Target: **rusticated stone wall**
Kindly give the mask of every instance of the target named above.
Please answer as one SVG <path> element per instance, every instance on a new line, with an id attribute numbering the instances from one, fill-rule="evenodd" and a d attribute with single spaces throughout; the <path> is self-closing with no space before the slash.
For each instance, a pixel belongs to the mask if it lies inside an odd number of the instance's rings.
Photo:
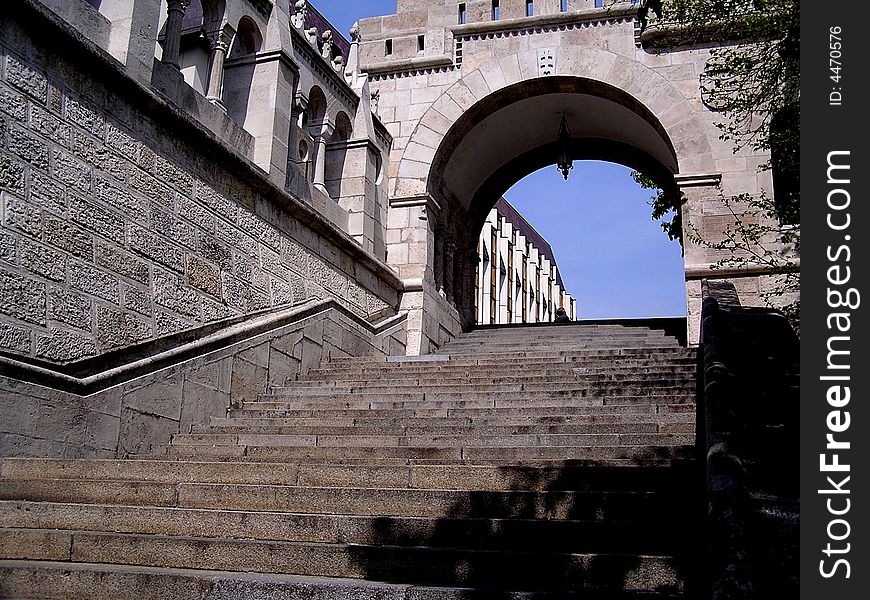
<path id="1" fill-rule="evenodd" d="M 250 174 L 241 177 L 231 162 L 202 147 L 209 135 L 151 91 L 113 72 L 112 59 L 95 48 L 75 47 L 47 39 L 52 30 L 43 23 L 24 23 L 0 14 L 0 211 L 0 351 L 56 363 L 67 363 L 259 309 L 332 296 L 363 319 L 391 314 L 398 304 L 398 280 L 364 264 L 338 233 L 330 238 L 310 229 L 311 220 L 284 191 L 270 188 L 265 175 L 252 186 Z"/>

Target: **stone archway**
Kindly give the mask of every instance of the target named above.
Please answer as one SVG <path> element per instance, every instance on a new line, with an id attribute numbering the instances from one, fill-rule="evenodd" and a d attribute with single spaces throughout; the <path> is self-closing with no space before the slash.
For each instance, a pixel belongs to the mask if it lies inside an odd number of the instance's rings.
<path id="1" fill-rule="evenodd" d="M 607 51 L 572 45 L 560 50 L 555 73 L 541 77 L 537 69 L 537 52 L 518 53 L 484 65 L 462 76 L 439 95 L 423 113 L 399 156 L 394 155 L 391 185 L 391 211 L 410 211 L 392 222 L 402 226 L 401 240 L 411 240 L 406 253 L 389 257 L 405 278 L 419 283 L 421 310 L 421 351 L 426 352 L 426 342 L 440 343 L 447 334 L 473 324 L 472 294 L 476 235 L 486 214 L 503 192 L 524 176 L 555 161 L 555 140 L 562 114 L 568 118 L 573 158 L 609 160 L 643 171 L 672 193 L 682 194 L 684 223 L 700 210 L 706 198 L 718 196 L 718 177 L 709 174 L 716 167 L 706 128 L 685 96 L 665 77 L 639 63 Z M 686 255 L 687 273 L 691 263 L 704 257 L 687 241 Z M 688 289 L 690 321 L 696 316 L 701 302 Z M 439 296 L 448 302 L 450 308 L 439 306 Z"/>

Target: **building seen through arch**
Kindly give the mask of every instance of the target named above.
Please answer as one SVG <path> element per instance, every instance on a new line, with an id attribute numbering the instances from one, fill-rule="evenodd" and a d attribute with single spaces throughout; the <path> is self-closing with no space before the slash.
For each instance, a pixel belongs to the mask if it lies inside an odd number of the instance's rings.
<path id="1" fill-rule="evenodd" d="M 478 264 L 475 279 L 475 316 L 477 324 L 513 324 L 553 322 L 557 309 L 562 308 L 571 320 L 577 319 L 576 299 L 566 290 L 551 244 L 502 196 L 496 203 L 487 216 L 478 240 Z"/>

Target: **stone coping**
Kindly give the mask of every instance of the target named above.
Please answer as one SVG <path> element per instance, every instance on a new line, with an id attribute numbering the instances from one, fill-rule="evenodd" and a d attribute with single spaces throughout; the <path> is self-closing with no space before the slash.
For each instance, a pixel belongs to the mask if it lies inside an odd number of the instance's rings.
<path id="1" fill-rule="evenodd" d="M 7 353 L 0 353 L 0 375 L 39 384 L 51 388 L 83 395 L 88 395 L 147 374 L 229 346 L 233 344 L 333 310 L 337 311 L 372 334 L 377 335 L 404 322 L 408 318 L 405 313 L 387 317 L 376 323 L 370 323 L 352 312 L 333 299 L 309 301 L 300 305 L 270 309 L 204 326 L 106 354 L 102 356 L 60 365 Z"/>
<path id="2" fill-rule="evenodd" d="M 562 13 L 558 13 L 529 17 L 524 17 L 451 26 L 450 30 L 456 38 L 464 38 L 475 35 L 484 35 L 496 33 L 502 31 L 527 30 L 587 22 L 606 21 L 635 16 L 638 12 L 638 7 L 632 3 L 625 6 L 614 6 L 606 8 L 594 8 Z"/>

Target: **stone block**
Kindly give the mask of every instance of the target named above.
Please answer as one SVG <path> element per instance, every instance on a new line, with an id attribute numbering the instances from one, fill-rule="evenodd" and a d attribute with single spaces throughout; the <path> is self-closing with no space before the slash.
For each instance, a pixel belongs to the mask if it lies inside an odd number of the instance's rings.
<path id="1" fill-rule="evenodd" d="M 18 260 L 18 238 L 7 230 L 0 230 L 0 260 L 5 261 L 12 264 L 16 264 Z"/>
<path id="2" fill-rule="evenodd" d="M 91 337 L 64 330 L 55 329 L 44 335 L 36 335 L 36 356 L 53 362 L 66 363 L 96 355 L 97 351 L 94 341 Z"/>
<path id="3" fill-rule="evenodd" d="M 171 335 L 191 328 L 192 324 L 176 315 L 160 311 L 155 316 L 157 336 L 160 337 Z"/>
<path id="4" fill-rule="evenodd" d="M 60 322 L 88 332 L 92 331 L 92 302 L 89 298 L 74 291 L 55 287 L 51 287 L 48 291 L 48 317 L 50 321 Z"/>
<path id="5" fill-rule="evenodd" d="M 37 419 L 37 436 L 44 439 L 71 442 L 79 442 L 84 440 L 86 427 L 85 412 L 73 403 L 56 404 L 52 403 L 42 403 L 39 409 Z"/>
<path id="6" fill-rule="evenodd" d="M 258 249 L 259 245 L 257 241 L 234 226 L 230 225 L 220 219 L 216 224 L 216 235 L 218 239 L 225 242 L 237 252 L 244 254 L 250 257 L 256 257 L 258 253 Z"/>
<path id="7" fill-rule="evenodd" d="M 96 308 L 96 335 L 97 343 L 101 352 L 105 352 L 113 349 L 126 347 L 153 337 L 154 331 L 150 320 L 146 320 L 137 314 L 98 304 Z"/>
<path id="8" fill-rule="evenodd" d="M 180 277 L 160 270 L 155 270 L 153 279 L 154 283 L 154 299 L 157 304 L 181 315 L 198 320 L 201 313 L 199 297 L 196 291 L 186 285 Z"/>
<path id="9" fill-rule="evenodd" d="M 230 222 L 235 223 L 238 217 L 239 207 L 236 203 L 222 195 L 206 184 L 199 182 L 196 187 L 196 199 L 201 203 L 216 213 L 217 215 Z"/>
<path id="10" fill-rule="evenodd" d="M 45 243 L 56 248 L 64 250 L 72 255 L 89 261 L 93 259 L 93 240 L 92 235 L 65 220 L 49 216 L 45 218 L 43 239 Z"/>
<path id="11" fill-rule="evenodd" d="M 66 277 L 66 267 L 67 259 L 66 255 L 53 249 L 38 243 L 28 238 L 22 238 L 20 244 L 20 264 L 33 273 L 54 281 L 63 281 Z"/>
<path id="12" fill-rule="evenodd" d="M 30 198 L 31 202 L 44 208 L 58 215 L 63 215 L 66 209 L 65 202 L 65 186 L 44 174 L 37 171 L 32 171 L 30 175 Z"/>
<path id="13" fill-rule="evenodd" d="M 153 172 L 157 177 L 165 182 L 171 187 L 187 196 L 192 196 L 194 191 L 192 178 L 189 174 L 160 155 L 156 155 L 154 161 Z"/>
<path id="14" fill-rule="evenodd" d="M 124 308 L 134 311 L 146 316 L 151 316 L 153 313 L 151 291 L 123 282 L 121 284 L 122 300 L 122 304 Z"/>
<path id="15" fill-rule="evenodd" d="M 282 240 L 281 257 L 282 262 L 286 265 L 293 271 L 302 275 L 308 275 L 308 261 L 309 251 L 300 244 L 294 240 L 288 239 Z"/>
<path id="16" fill-rule="evenodd" d="M 208 210 L 192 200 L 184 196 L 179 196 L 177 199 L 179 214 L 187 220 L 206 232 L 213 234 L 215 230 L 215 218 Z"/>
<path id="17" fill-rule="evenodd" d="M 0 348 L 20 354 L 30 354 L 32 345 L 31 334 L 29 330 L 6 323 L 0 323 Z"/>
<path id="18" fill-rule="evenodd" d="M 219 266 L 220 270 L 231 271 L 233 267 L 232 252 L 228 246 L 212 237 L 204 235 L 199 235 L 197 245 L 198 254 L 203 258 Z"/>
<path id="19" fill-rule="evenodd" d="M 220 271 L 217 266 L 194 255 L 187 255 L 186 281 L 189 285 L 213 296 L 217 298 L 221 298 L 221 286 Z"/>
<path id="20" fill-rule="evenodd" d="M 49 150 L 48 143 L 41 138 L 33 135 L 26 130 L 16 127 L 10 127 L 8 134 L 8 139 L 7 146 L 9 150 L 23 160 L 35 167 L 47 171 L 49 167 Z"/>
<path id="21" fill-rule="evenodd" d="M 69 146 L 70 142 L 70 129 L 69 125 L 47 110 L 37 105 L 32 105 L 30 125 L 33 131 L 63 146 Z"/>
<path id="22" fill-rule="evenodd" d="M 281 235 L 279 231 L 256 214 L 246 210 L 240 210 L 238 217 L 238 224 L 241 229 L 249 234 L 255 239 L 275 250 L 279 250 L 281 242 Z"/>
<path id="23" fill-rule="evenodd" d="M 184 252 L 166 239 L 136 225 L 130 226 L 129 240 L 130 248 L 137 253 L 179 273 L 184 273 Z"/>
<path id="24" fill-rule="evenodd" d="M 91 168 L 87 165 L 77 159 L 70 153 L 56 147 L 53 152 L 51 170 L 51 175 L 73 189 L 72 190 L 87 196 L 90 192 L 91 176 Z"/>
<path id="25" fill-rule="evenodd" d="M 264 393 L 268 382 L 268 371 L 267 367 L 256 365 L 237 356 L 232 360 L 231 388 L 230 392 L 231 404 L 238 407 L 245 402 L 255 401 L 258 395 Z"/>
<path id="26" fill-rule="evenodd" d="M 287 270 L 283 264 L 282 266 L 280 254 L 264 246 L 260 246 L 260 263 L 265 270 L 282 277 L 288 275 Z"/>
<path id="27" fill-rule="evenodd" d="M 42 325 L 46 325 L 46 308 L 45 285 L 27 277 L 19 274 L 0 269 L 0 313 L 31 323 Z"/>
<path id="28" fill-rule="evenodd" d="M 23 165 L 4 153 L 0 152 L 0 188 L 14 192 L 24 194 L 25 173 L 25 169 Z"/>
<path id="29" fill-rule="evenodd" d="M 68 198 L 68 213 L 71 220 L 81 225 L 87 229 L 120 245 L 124 244 L 124 219 L 119 215 L 100 205 L 88 201 L 76 194 L 70 194 Z"/>
<path id="30" fill-rule="evenodd" d="M 228 408 L 231 401 L 229 393 L 220 391 L 213 388 L 204 386 L 189 380 L 185 380 L 184 385 L 183 401 L 180 424 L 180 431 L 188 431 L 192 425 L 198 425 L 207 424 L 212 417 L 219 418 L 226 417 Z"/>
<path id="31" fill-rule="evenodd" d="M 221 273 L 222 285 L 222 295 L 224 300 L 228 306 L 237 310 L 242 313 L 246 313 L 265 308 L 270 307 L 270 298 L 266 292 L 255 288 L 226 273 Z"/>
<path id="32" fill-rule="evenodd" d="M 163 184 L 157 179 L 136 166 L 130 164 L 128 174 L 130 187 L 137 192 L 152 201 L 170 210 L 174 210 L 175 198 L 175 193 L 173 189 Z"/>
<path id="33" fill-rule="evenodd" d="M 150 213 L 151 228 L 162 233 L 176 242 L 190 249 L 195 249 L 197 237 L 194 227 L 182 220 L 177 218 L 174 214 L 166 210 L 152 205 Z"/>
<path id="34" fill-rule="evenodd" d="M 106 131 L 106 124 L 105 120 L 100 114 L 89 107 L 78 98 L 67 96 L 66 107 L 66 118 L 72 123 L 98 138 L 104 139 Z"/>
<path id="35" fill-rule="evenodd" d="M 119 305 L 119 283 L 117 278 L 91 265 L 72 259 L 69 263 L 69 282 L 71 287 Z"/>
<path id="36" fill-rule="evenodd" d="M 174 434 L 179 433 L 179 421 L 153 414 L 140 412 L 133 409 L 126 409 L 121 412 L 118 445 L 118 455 L 124 457 L 150 453 L 153 447 L 168 444 Z"/>
<path id="37" fill-rule="evenodd" d="M 45 102 L 48 87 L 47 80 L 43 74 L 23 62 L 11 54 L 6 56 L 6 81 L 13 86 L 41 102 Z"/>
<path id="38" fill-rule="evenodd" d="M 148 285 L 150 280 L 149 265 L 132 254 L 113 244 L 97 240 L 94 247 L 94 260 L 97 265 L 142 284 Z"/>
<path id="39" fill-rule="evenodd" d="M 231 383 L 232 357 L 227 357 L 204 364 L 194 366 L 190 371 L 185 374 L 185 382 L 192 382 L 205 387 L 224 392 L 229 392 Z"/>
<path id="40" fill-rule="evenodd" d="M 119 210 L 123 212 L 127 217 L 140 223 L 147 223 L 149 212 L 148 202 L 143 199 L 132 194 L 124 187 L 116 185 L 105 178 L 101 177 L 94 177 L 94 197 L 106 205 Z"/>
<path id="41" fill-rule="evenodd" d="M 125 131 L 111 123 L 107 123 L 107 144 L 118 153 L 135 162 L 138 158 L 141 145 L 138 141 L 134 139 Z"/>
<path id="42" fill-rule="evenodd" d="M 27 109 L 28 103 L 26 98 L 19 93 L 2 86 L 0 86 L 0 112 L 10 116 L 19 123 L 24 124 L 27 120 Z"/>
<path id="43" fill-rule="evenodd" d="M 212 300 L 207 297 L 202 297 L 203 311 L 203 321 L 207 323 L 233 317 L 238 315 L 238 312 L 230 307 L 224 302 L 217 302 Z"/>
<path id="44" fill-rule="evenodd" d="M 265 291 L 269 290 L 269 275 L 264 270 L 260 269 L 256 261 L 242 254 L 236 254 L 234 258 L 234 267 L 233 272 L 238 279 L 258 289 Z"/>
<path id="45" fill-rule="evenodd" d="M 37 238 L 41 237 L 43 226 L 43 222 L 41 214 L 38 208 L 19 197 L 5 192 L 2 193 L 3 205 L 3 225 L 11 229 L 32 237 Z"/>
<path id="46" fill-rule="evenodd" d="M 88 447 L 109 450 L 113 452 L 117 449 L 119 434 L 120 436 L 120 418 L 117 416 L 100 412 L 88 411 L 85 415 L 86 422 L 85 443 Z"/>

